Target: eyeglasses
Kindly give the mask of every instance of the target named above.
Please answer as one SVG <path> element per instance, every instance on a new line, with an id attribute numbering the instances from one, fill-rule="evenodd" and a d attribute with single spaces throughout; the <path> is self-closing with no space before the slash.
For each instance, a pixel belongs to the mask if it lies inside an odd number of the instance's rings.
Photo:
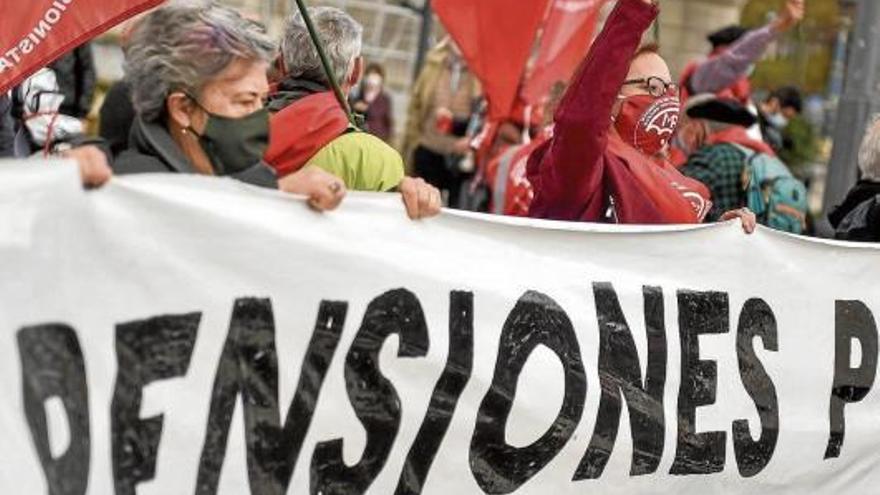
<path id="1" fill-rule="evenodd" d="M 652 76 L 652 77 L 628 80 L 624 81 L 623 86 L 632 85 L 641 85 L 652 96 L 658 98 L 662 97 L 673 92 L 678 94 L 679 90 L 679 86 L 674 83 L 665 82 L 661 77 Z"/>

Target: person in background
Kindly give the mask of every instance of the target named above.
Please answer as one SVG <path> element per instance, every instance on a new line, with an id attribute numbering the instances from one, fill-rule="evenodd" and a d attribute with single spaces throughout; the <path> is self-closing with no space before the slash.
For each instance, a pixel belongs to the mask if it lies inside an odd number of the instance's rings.
<path id="1" fill-rule="evenodd" d="M 744 105 L 751 105 L 751 86 L 748 79 L 755 65 L 763 56 L 769 45 L 781 35 L 789 31 L 803 19 L 805 13 L 804 0 L 786 0 L 783 9 L 775 19 L 762 28 L 749 31 L 739 26 L 730 26 L 712 34 L 707 38 L 712 45 L 712 51 L 707 59 L 693 62 L 687 66 L 682 75 L 681 82 L 684 101 L 692 95 L 706 93 L 714 93 L 721 97 L 737 99 Z"/>
<path id="2" fill-rule="evenodd" d="M 14 90 L 15 98 L 18 104 L 18 123 L 15 141 L 15 154 L 22 158 L 31 155 L 46 156 L 75 146 L 87 139 L 84 122 L 81 118 L 63 113 L 61 109 L 68 98 L 60 86 L 56 71 L 49 67 L 43 67 L 27 78 Z"/>
<path id="3" fill-rule="evenodd" d="M 364 77 L 360 85 L 353 94 L 351 99 L 353 111 L 365 116 L 366 122 L 366 130 L 375 136 L 390 144 L 394 128 L 393 107 L 391 98 L 384 88 L 385 74 L 384 68 L 378 64 L 369 64 L 366 69 Z"/>
<path id="4" fill-rule="evenodd" d="M 136 115 L 131 99 L 131 88 L 129 83 L 123 79 L 113 84 L 105 96 L 100 112 L 100 121 L 98 134 L 106 141 L 113 156 L 116 157 L 129 148 L 129 138 Z"/>
<path id="5" fill-rule="evenodd" d="M 541 118 L 540 125 L 536 134 L 529 142 L 511 146 L 489 161 L 486 167 L 486 178 L 492 192 L 491 209 L 492 213 L 510 216 L 527 217 L 531 203 L 534 197 L 534 192 L 527 178 L 527 164 L 530 154 L 553 136 L 553 116 L 567 88 L 566 82 L 558 81 L 551 89 L 547 96 L 542 110 L 539 114 Z"/>
<path id="6" fill-rule="evenodd" d="M 759 115 L 762 132 L 767 143 L 772 146 L 779 156 L 793 171 L 800 179 L 809 179 L 809 173 L 807 167 L 816 156 L 818 147 L 816 133 L 812 125 L 803 116 L 803 100 L 800 91 L 796 88 L 790 86 L 777 89 L 770 94 L 766 101 L 761 104 L 759 110 Z"/>
<path id="7" fill-rule="evenodd" d="M 99 129 L 98 133 L 107 143 L 113 156 L 118 156 L 128 148 L 129 136 L 136 114 L 131 99 L 131 85 L 123 78 L 112 85 L 106 95 L 99 116 Z M 125 55 L 131 40 L 132 35 L 143 17 L 141 16 L 129 21 L 122 30 L 120 37 L 120 46 Z"/>
<path id="8" fill-rule="evenodd" d="M 282 178 L 305 168 L 318 168 L 340 178 L 351 190 L 381 192 L 400 191 L 412 219 L 439 214 L 441 204 L 439 191 L 419 179 L 404 176 L 403 161 L 399 153 L 382 140 L 355 127 L 337 100 L 301 14 L 297 13 L 287 21 L 281 47 L 284 77 L 278 84 L 278 91 L 271 96 L 268 106 L 271 115 L 272 142 L 264 157 Z M 362 43 L 363 27 L 342 10 L 330 7 L 312 7 L 309 12 L 328 55 L 336 82 L 346 95 L 359 84 L 363 72 Z"/>
<path id="9" fill-rule="evenodd" d="M 678 87 L 671 80 L 669 68 L 654 46 L 639 47 L 642 35 L 658 16 L 659 10 L 653 0 L 619 0 L 570 85 L 556 113 L 554 135 L 531 155 L 528 165 L 528 178 L 536 193 L 529 212 L 532 217 L 560 220 L 630 224 L 694 224 L 702 222 L 711 208 L 711 200 L 707 186 L 682 175 L 664 159 L 670 141 L 675 132 L 681 110 Z M 724 213 L 720 220 L 741 219 L 745 232 L 752 232 L 756 225 L 755 215 L 744 208 Z"/>
<path id="10" fill-rule="evenodd" d="M 54 62 L 49 66 L 55 73 L 60 90 L 65 97 L 59 110 L 61 114 L 84 120 L 89 115 L 95 92 L 96 82 L 96 76 L 91 45 L 87 43 L 80 46 Z"/>
<path id="11" fill-rule="evenodd" d="M 0 158 L 10 158 L 14 156 L 14 146 L 15 136 L 14 121 L 11 114 L 12 108 L 11 100 L 8 93 L 6 94 L 0 94 Z"/>
<path id="12" fill-rule="evenodd" d="M 694 151 L 690 153 L 687 162 L 680 170 L 684 175 L 701 182 L 711 190 L 713 206 L 707 216 L 707 221 L 717 221 L 725 212 L 747 206 L 746 188 L 744 186 L 744 173 L 747 163 L 746 149 L 756 153 L 775 154 L 765 142 L 752 139 L 747 133 L 747 129 L 754 125 L 757 119 L 742 103 L 735 99 L 721 98 L 711 94 L 692 97 L 686 106 L 688 125 L 696 129 L 684 127 L 680 130 L 681 134 L 695 136 L 689 144 Z"/>
<path id="13" fill-rule="evenodd" d="M 467 178 L 467 171 L 461 169 L 463 159 L 470 151 L 470 139 L 467 135 L 468 128 L 481 94 L 481 89 L 477 78 L 468 69 L 460 51 L 451 38 L 447 37 L 428 53 L 425 64 L 414 85 L 408 109 L 408 116 L 402 149 L 410 167 L 416 174 L 437 187 L 447 195 L 447 205 L 457 205 L 459 192 L 462 184 Z"/>
<path id="14" fill-rule="evenodd" d="M 173 3 L 148 14 L 135 29 L 127 52 L 126 73 L 137 115 L 131 131 L 131 147 L 114 160 L 113 169 L 120 174 L 165 172 L 228 176 L 250 184 L 308 196 L 311 207 L 321 210 L 334 209 L 345 195 L 344 183 L 315 167 L 278 181 L 270 167 L 261 161 L 269 140 L 269 116 L 262 102 L 268 91 L 267 70 L 275 52 L 275 46 L 260 24 L 245 19 L 235 10 L 212 3 L 204 5 Z"/>
<path id="15" fill-rule="evenodd" d="M 833 209 L 829 215 L 829 219 L 835 230 L 835 237 L 840 240 L 860 242 L 880 242 L 880 115 L 876 115 L 868 126 L 859 151 L 858 160 L 858 165 L 860 172 L 860 180 L 849 192 L 842 204 Z"/>

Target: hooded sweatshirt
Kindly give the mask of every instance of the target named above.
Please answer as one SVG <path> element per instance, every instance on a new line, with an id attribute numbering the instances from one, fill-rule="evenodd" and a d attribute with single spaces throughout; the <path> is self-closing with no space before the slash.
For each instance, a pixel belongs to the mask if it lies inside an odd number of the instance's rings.
<path id="1" fill-rule="evenodd" d="M 530 216 L 549 219 L 645 224 L 701 223 L 711 206 L 709 191 L 704 185 L 684 176 L 668 163 L 646 156 L 627 144 L 611 129 L 612 110 L 642 35 L 659 14 L 658 8 L 639 0 L 620 0 L 608 19 L 602 33 L 598 36 L 556 113 L 554 136 L 532 154 L 528 164 L 528 178 L 534 189 L 535 197 L 530 209 Z"/>

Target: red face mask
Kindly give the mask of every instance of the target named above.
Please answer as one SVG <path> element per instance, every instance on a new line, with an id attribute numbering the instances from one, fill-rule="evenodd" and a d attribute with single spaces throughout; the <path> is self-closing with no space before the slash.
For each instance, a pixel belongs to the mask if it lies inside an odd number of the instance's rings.
<path id="1" fill-rule="evenodd" d="M 677 127 L 681 111 L 681 104 L 677 91 L 671 90 L 665 95 L 659 98 L 648 95 L 637 95 L 626 98 L 623 102 L 620 112 L 615 121 L 615 128 L 623 140 L 645 155 L 654 156 L 663 150 L 673 138 Z"/>

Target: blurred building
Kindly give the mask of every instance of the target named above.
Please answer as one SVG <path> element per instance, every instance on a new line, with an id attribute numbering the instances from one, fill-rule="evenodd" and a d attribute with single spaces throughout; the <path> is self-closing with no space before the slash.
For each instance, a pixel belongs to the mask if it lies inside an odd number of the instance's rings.
<path id="1" fill-rule="evenodd" d="M 369 61 L 382 63 L 386 68 L 388 76 L 388 88 L 394 99 L 397 126 L 400 130 L 404 124 L 407 95 L 414 73 L 421 26 L 419 11 L 424 4 L 424 0 L 306 0 L 309 5 L 332 5 L 344 9 L 365 26 L 364 54 Z M 669 61 L 674 74 L 678 74 L 691 59 L 706 55 L 709 49 L 706 39 L 707 34 L 721 27 L 738 22 L 741 8 L 746 0 L 663 0 L 660 25 L 657 31 L 664 55 Z M 288 14 L 290 6 L 294 4 L 292 0 L 224 0 L 266 20 L 273 32 L 279 32 L 281 20 Z M 432 38 L 437 40 L 443 27 L 436 23 Z"/>
<path id="2" fill-rule="evenodd" d="M 308 5 L 332 5 L 347 11 L 365 26 L 364 54 L 369 62 L 378 62 L 385 66 L 387 74 L 387 87 L 393 99 L 398 132 L 404 127 L 409 91 L 414 75 L 421 30 L 421 11 L 425 0 L 305 0 Z M 692 59 L 706 55 L 709 46 L 705 38 L 709 32 L 738 21 L 740 10 L 746 0 L 663 0 L 660 23 L 655 33 L 659 35 L 662 51 L 676 75 Z M 273 35 L 280 36 L 285 20 L 295 6 L 294 0 L 220 0 L 225 4 L 238 8 L 249 16 L 263 21 Z M 112 35 L 99 41 L 97 61 L 101 78 L 105 85 L 121 76 L 121 53 L 115 45 L 115 40 Z M 430 40 L 437 41 L 442 34 L 442 26 L 435 22 Z"/>
<path id="3" fill-rule="evenodd" d="M 669 64 L 673 74 L 679 74 L 690 61 L 707 55 L 711 47 L 706 39 L 707 35 L 719 29 L 739 22 L 741 10 L 747 0 L 662 0 L 660 22 L 658 31 L 662 54 Z"/>

